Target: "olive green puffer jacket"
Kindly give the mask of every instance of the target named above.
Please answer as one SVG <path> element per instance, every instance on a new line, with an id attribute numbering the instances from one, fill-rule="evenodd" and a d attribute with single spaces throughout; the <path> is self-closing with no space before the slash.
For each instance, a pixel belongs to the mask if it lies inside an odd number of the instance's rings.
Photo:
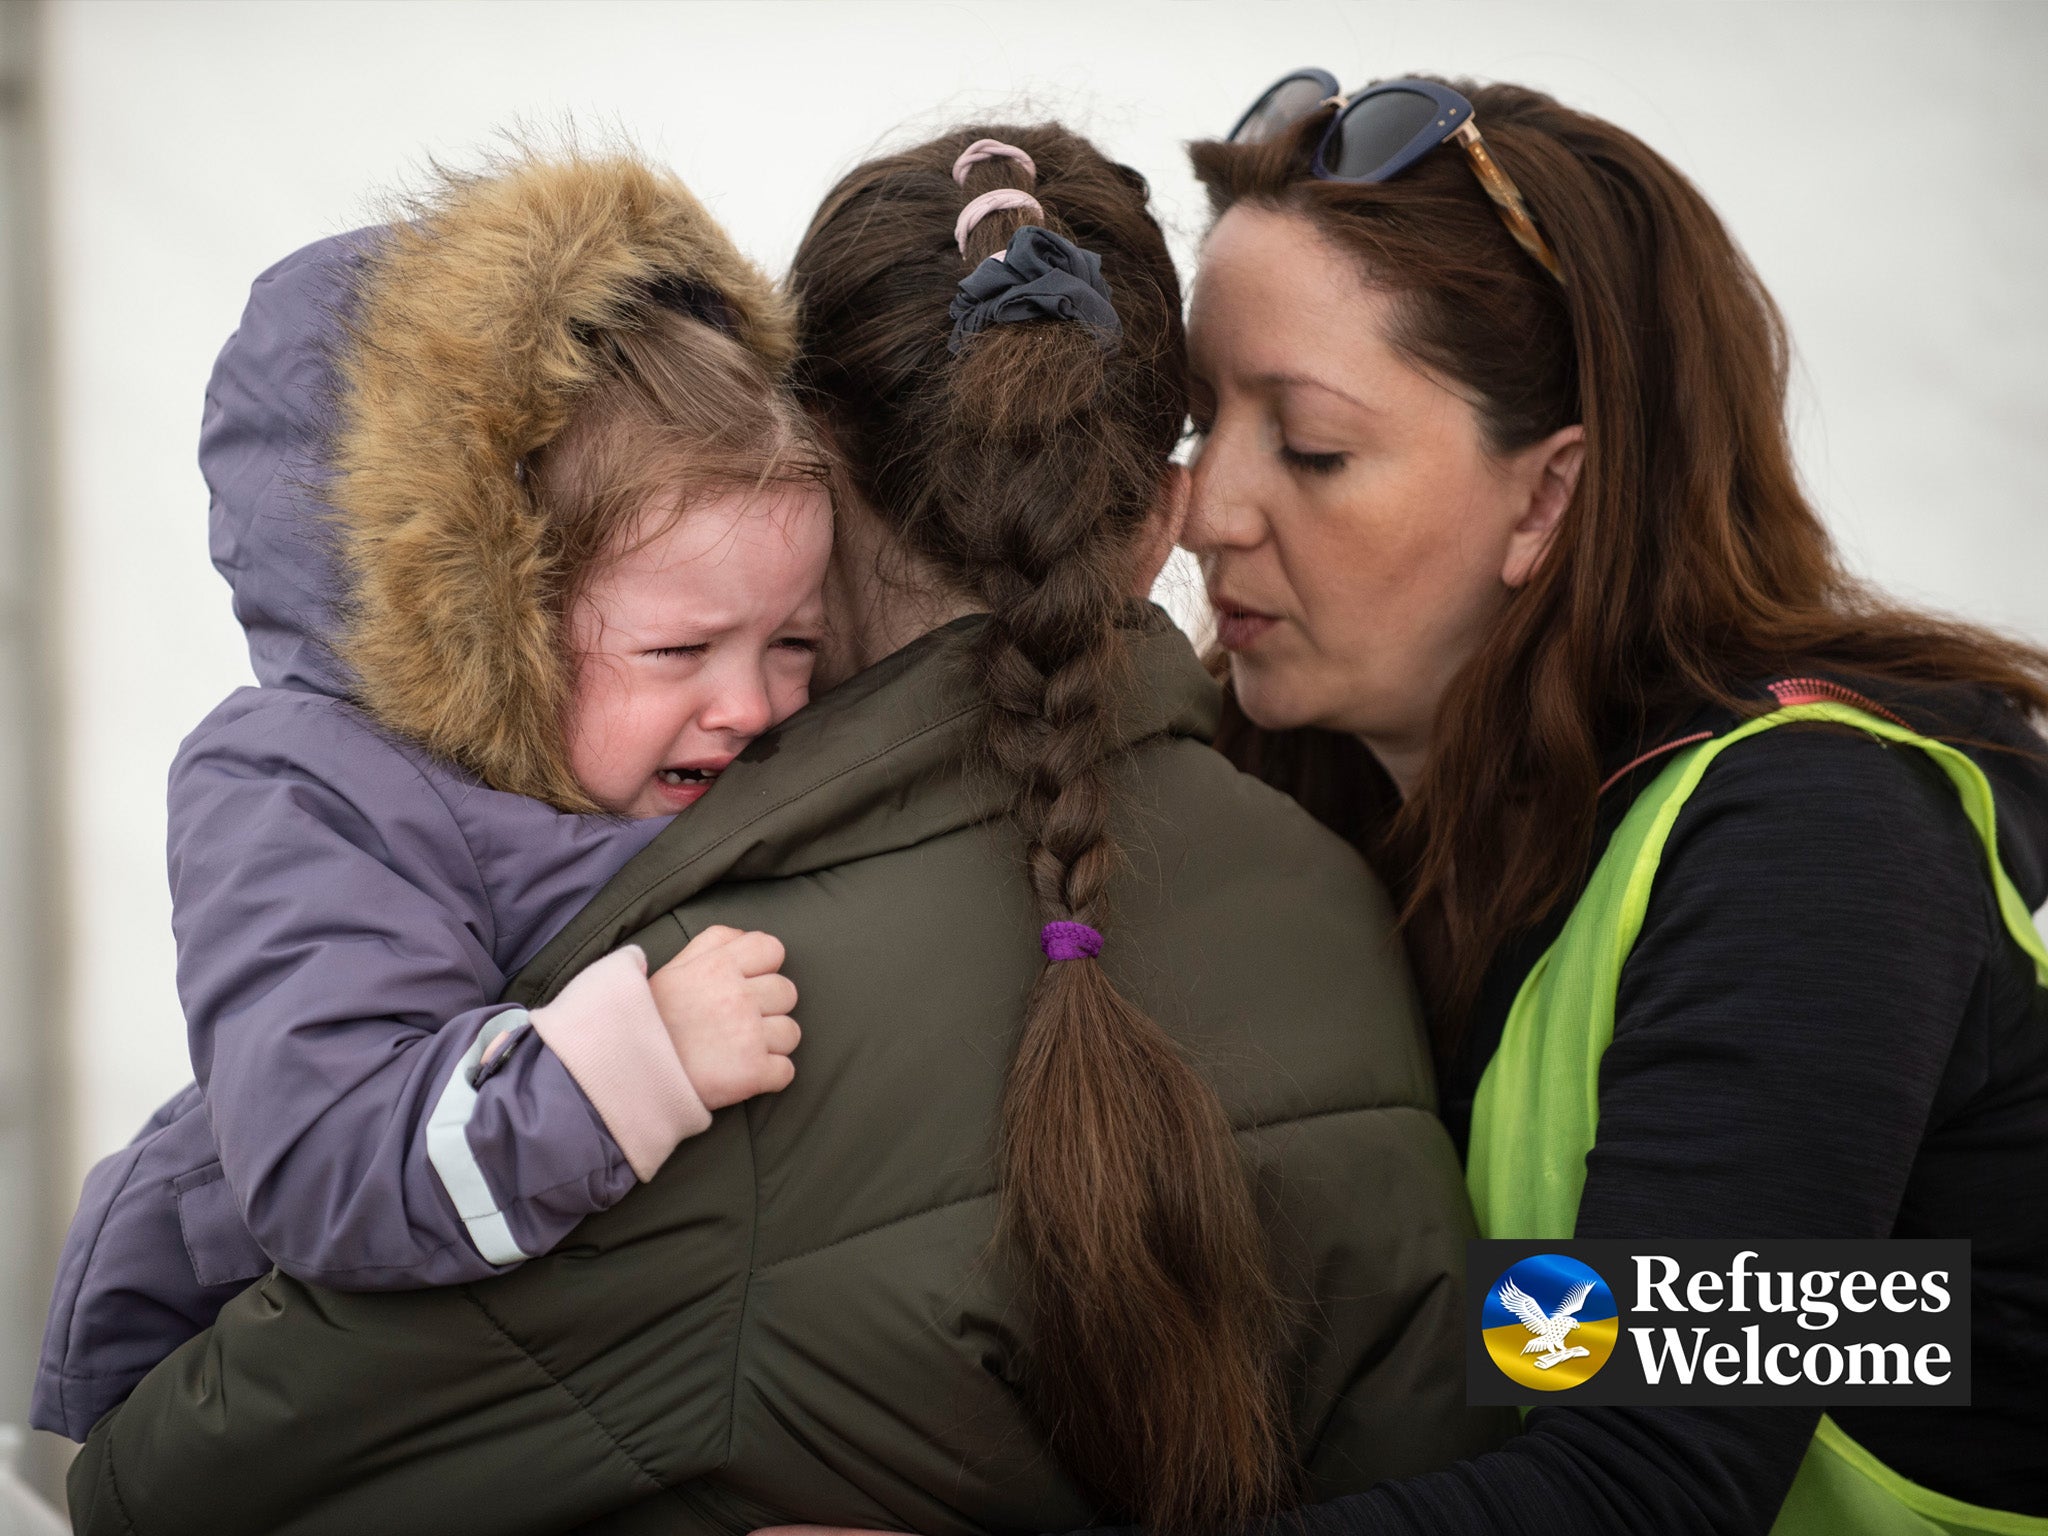
<path id="1" fill-rule="evenodd" d="M 1104 1516 L 1050 1459 L 1017 1390 L 1024 1341 L 993 1232 L 996 1110 L 1026 995 L 1042 962 L 1016 841 L 998 815 L 1002 793 L 966 769 L 978 715 L 962 678 L 973 618 L 927 636 L 768 735 L 615 879 L 514 985 L 514 996 L 540 1002 L 593 957 L 630 938 L 658 965 L 709 923 L 765 928 L 785 939 L 805 1032 L 791 1089 L 723 1112 L 646 1186 L 582 1225 L 558 1250 L 496 1280 L 442 1291 L 339 1295 L 272 1274 L 238 1299 L 95 1428 L 71 1475 L 74 1517 L 82 1531 L 159 1533 L 734 1532 L 789 1519 L 949 1533 L 1062 1531 Z M 1431 1469 L 1496 1442 L 1501 1416 L 1463 1407 L 1460 1265 L 1471 1226 L 1455 1155 L 1432 1111 L 1432 1083 L 1385 896 L 1353 853 L 1301 811 L 1209 750 L 1216 694 L 1182 637 L 1161 619 L 1136 643 L 1141 684 L 1121 716 L 1130 755 L 1119 831 L 1129 867 L 1114 886 L 1103 960 L 1120 986 L 1168 1029 L 1219 1089 L 1258 1187 L 1278 1277 L 1297 1303 L 1290 1366 L 1296 1424 L 1317 1497 Z"/>

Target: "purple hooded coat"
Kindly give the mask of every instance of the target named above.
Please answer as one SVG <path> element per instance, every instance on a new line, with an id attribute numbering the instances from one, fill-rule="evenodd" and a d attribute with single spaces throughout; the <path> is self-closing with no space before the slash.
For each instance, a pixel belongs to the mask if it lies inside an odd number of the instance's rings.
<path id="1" fill-rule="evenodd" d="M 349 320 L 364 269 L 382 259 L 375 229 L 312 244 L 263 273 L 209 383 L 199 456 L 211 493 L 212 560 L 231 585 L 259 686 L 235 691 L 183 742 L 169 777 L 169 861 L 181 992 L 196 1080 L 88 1177 L 62 1256 L 32 1404 L 32 1423 L 79 1440 L 142 1376 L 270 1267 L 341 1290 L 403 1289 L 474 1281 L 553 1248 L 584 1216 L 613 1204 L 657 1166 L 673 1140 L 631 1153 L 540 1016 L 496 1001 L 507 982 L 667 822 L 569 814 L 531 797 L 494 790 L 380 725 L 352 701 L 352 677 L 333 645 L 344 597 L 325 467 L 341 390 L 336 358 L 360 342 Z M 585 1052 L 610 1051 L 614 1078 L 666 1071 L 683 1084 L 671 1136 L 708 1123 L 662 1034 L 643 980 L 620 984 L 622 952 L 589 968 L 614 970 L 610 997 L 594 982 L 578 1019 Z"/>

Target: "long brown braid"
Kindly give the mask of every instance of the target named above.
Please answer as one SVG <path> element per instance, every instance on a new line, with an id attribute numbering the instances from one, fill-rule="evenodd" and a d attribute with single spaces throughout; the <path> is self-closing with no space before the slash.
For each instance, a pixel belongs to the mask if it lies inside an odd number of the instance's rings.
<path id="1" fill-rule="evenodd" d="M 1105 893 L 1120 856 L 1110 829 L 1117 739 L 1112 714 L 1128 668 L 1132 571 L 1185 416 L 1186 384 L 1179 284 L 1140 177 L 1059 126 L 974 126 L 856 168 L 830 193 L 800 247 L 791 276 L 800 310 L 799 386 L 827 422 L 859 491 L 903 542 L 990 610 L 976 652 L 989 768 L 1017 787 L 1013 806 L 1039 918 L 1106 926 Z M 1033 990 L 1007 1084 L 1002 1121 L 1003 1233 L 1020 1271 L 1033 1329 L 1027 1383 L 1040 1421 L 1062 1461 L 1116 1512 L 1174 1532 L 1255 1521 L 1281 1504 L 1292 1478 L 1275 1352 L 1278 1306 L 1245 1174 L 1219 1100 L 1158 1025 L 1121 994 L 1097 961 L 1047 963 Z M 990 326 L 950 355 L 948 305 L 961 278 L 1029 221 L 1099 255 L 1123 331 L 1114 348 L 1082 324 L 1052 320 Z M 989 214 L 956 249 L 954 219 L 976 195 L 1004 185 L 1029 189 L 1043 208 Z M 955 156 L 980 137 L 1022 147 L 1037 169 L 993 158 L 952 179 Z"/>

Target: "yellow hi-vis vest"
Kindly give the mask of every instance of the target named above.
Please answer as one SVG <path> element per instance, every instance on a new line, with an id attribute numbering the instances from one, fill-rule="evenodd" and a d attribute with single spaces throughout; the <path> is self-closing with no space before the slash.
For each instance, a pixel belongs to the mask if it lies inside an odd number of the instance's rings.
<path id="1" fill-rule="evenodd" d="M 1792 721 L 1831 721 L 1922 750 L 1946 773 L 1982 843 L 2005 927 L 2033 960 L 2038 981 L 2048 987 L 2048 950 L 1998 858 L 1993 794 L 1981 770 L 1963 752 L 1859 708 L 1794 691 L 1799 701 L 1679 752 L 1632 804 L 1553 945 L 1535 964 L 1521 986 L 1474 1099 L 1467 1175 L 1480 1230 L 1489 1239 L 1567 1239 L 1573 1234 L 1590 1150 L 1597 1132 L 1599 1062 L 1612 1039 L 1620 974 L 1642 925 L 1663 850 L 1676 818 L 1716 756 L 1743 739 Z M 1891 1471 L 1824 1415 L 1771 1536 L 2048 1536 L 2048 1519 L 1975 1507 L 1924 1488 Z"/>

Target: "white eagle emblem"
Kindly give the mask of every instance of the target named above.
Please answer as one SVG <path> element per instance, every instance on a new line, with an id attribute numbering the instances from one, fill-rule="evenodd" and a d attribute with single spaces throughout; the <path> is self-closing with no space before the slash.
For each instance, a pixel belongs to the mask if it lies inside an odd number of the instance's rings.
<path id="1" fill-rule="evenodd" d="M 1589 1282 L 1577 1285 L 1566 1293 L 1555 1313 L 1548 1313 L 1512 1280 L 1508 1278 L 1498 1291 L 1498 1299 L 1535 1337 L 1522 1349 L 1524 1354 L 1543 1352 L 1544 1357 L 1534 1362 L 1538 1368 L 1547 1369 L 1572 1358 L 1590 1356 L 1590 1350 L 1582 1346 L 1566 1346 L 1564 1341 L 1569 1332 L 1582 1326 L 1576 1315 L 1594 1288 Z"/>

